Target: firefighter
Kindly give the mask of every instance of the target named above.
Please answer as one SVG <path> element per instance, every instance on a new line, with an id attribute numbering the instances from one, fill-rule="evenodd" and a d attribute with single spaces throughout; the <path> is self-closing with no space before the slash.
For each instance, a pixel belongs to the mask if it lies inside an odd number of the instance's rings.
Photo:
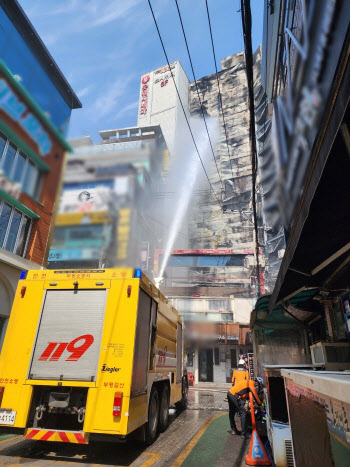
<path id="1" fill-rule="evenodd" d="M 249 392 L 252 392 L 254 399 L 261 408 L 261 402 L 257 393 L 259 389 L 259 385 L 258 381 L 254 381 L 250 380 L 248 381 L 244 380 L 236 384 L 228 391 L 227 395 L 229 406 L 229 415 L 230 423 L 231 427 L 230 434 L 241 434 L 241 437 L 244 439 L 248 437 L 247 430 L 247 425 L 245 405 L 246 400 L 249 399 Z M 242 429 L 241 433 L 237 429 L 236 424 L 234 418 L 237 412 L 241 418 L 241 423 Z"/>
<path id="2" fill-rule="evenodd" d="M 243 359 L 240 359 L 238 364 L 238 368 L 235 370 L 234 371 L 232 377 L 232 386 L 233 386 L 238 383 L 245 380 L 249 380 L 249 374 L 245 367 L 245 363 Z"/>

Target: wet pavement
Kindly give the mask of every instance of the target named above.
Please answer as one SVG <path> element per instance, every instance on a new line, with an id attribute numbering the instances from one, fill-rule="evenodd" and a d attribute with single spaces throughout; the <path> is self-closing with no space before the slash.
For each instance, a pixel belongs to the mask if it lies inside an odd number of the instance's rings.
<path id="1" fill-rule="evenodd" d="M 181 413 L 176 413 L 175 409 L 170 409 L 170 423 L 166 432 L 162 433 L 153 444 L 147 448 L 141 443 L 131 441 L 126 444 L 108 443 L 98 443 L 85 446 L 74 444 L 44 442 L 25 440 L 21 437 L 6 439 L 2 438 L 0 442 L 0 466 L 49 466 L 54 464 L 65 466 L 130 466 L 134 467 L 145 466 L 190 466 L 202 465 L 228 467 L 236 467 L 245 466 L 244 458 L 249 446 L 249 442 L 243 441 L 240 437 L 229 435 L 228 406 L 224 400 L 228 389 L 214 386 L 210 387 L 190 388 L 189 393 L 189 409 Z"/>

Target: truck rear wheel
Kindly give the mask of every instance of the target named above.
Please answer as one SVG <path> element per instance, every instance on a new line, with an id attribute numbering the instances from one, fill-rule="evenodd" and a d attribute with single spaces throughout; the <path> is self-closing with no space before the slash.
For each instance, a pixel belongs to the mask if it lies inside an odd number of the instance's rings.
<path id="1" fill-rule="evenodd" d="M 159 420 L 159 428 L 160 432 L 164 432 L 166 429 L 168 425 L 169 411 L 169 389 L 167 384 L 165 384 L 162 389 L 160 395 L 160 399 Z"/>
<path id="2" fill-rule="evenodd" d="M 158 411 L 159 403 L 159 398 L 158 393 L 155 387 L 153 387 L 150 394 L 148 410 L 148 421 L 145 428 L 145 441 L 148 446 L 153 443 L 155 439 L 157 434 L 159 414 L 159 409 Z"/>
<path id="3" fill-rule="evenodd" d="M 188 401 L 188 383 L 187 376 L 184 376 L 182 379 L 182 397 L 180 401 L 175 404 L 177 410 L 185 410 L 187 409 Z"/>

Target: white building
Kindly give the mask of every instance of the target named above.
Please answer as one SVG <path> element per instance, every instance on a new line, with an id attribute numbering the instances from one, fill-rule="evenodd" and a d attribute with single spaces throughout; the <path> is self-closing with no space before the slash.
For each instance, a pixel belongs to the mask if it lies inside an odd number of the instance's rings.
<path id="1" fill-rule="evenodd" d="M 140 88 L 140 94 L 138 114 L 138 127 L 160 125 L 170 154 L 174 154 L 176 150 L 176 142 L 180 142 L 184 130 L 188 131 L 185 117 L 177 93 L 172 76 L 172 73 L 185 111 L 188 118 L 190 118 L 189 101 L 189 89 L 190 83 L 179 61 L 176 61 L 170 64 L 170 68 L 166 66 L 145 74 L 141 77 Z"/>

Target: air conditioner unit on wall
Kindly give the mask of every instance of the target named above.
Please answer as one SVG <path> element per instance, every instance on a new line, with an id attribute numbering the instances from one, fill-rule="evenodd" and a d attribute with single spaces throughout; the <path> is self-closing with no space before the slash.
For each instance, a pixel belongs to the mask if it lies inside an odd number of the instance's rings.
<path id="1" fill-rule="evenodd" d="M 350 343 L 332 343 L 318 342 L 310 347 L 311 355 L 313 363 L 323 363 L 326 370 L 337 371 L 350 370 Z"/>

